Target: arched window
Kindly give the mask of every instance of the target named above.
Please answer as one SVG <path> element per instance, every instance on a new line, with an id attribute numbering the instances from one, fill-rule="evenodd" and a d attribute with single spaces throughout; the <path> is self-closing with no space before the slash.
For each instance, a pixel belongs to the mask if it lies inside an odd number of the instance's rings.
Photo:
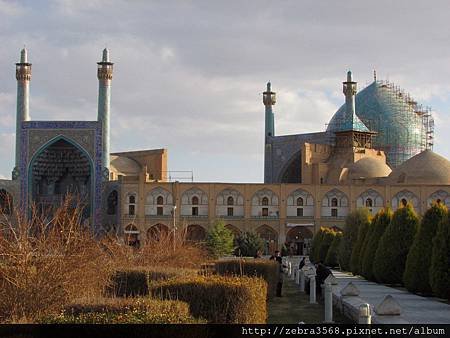
<path id="1" fill-rule="evenodd" d="M 263 197 L 262 200 L 262 205 L 264 206 L 268 206 L 269 204 L 269 199 L 267 197 Z"/>
<path id="2" fill-rule="evenodd" d="M 371 198 L 367 198 L 365 204 L 365 206 L 369 208 L 373 207 L 373 200 Z"/>
<path id="3" fill-rule="evenodd" d="M 298 197 L 300 198 L 297 198 L 297 206 L 302 206 L 304 205 L 304 201 L 302 197 Z"/>
<path id="4" fill-rule="evenodd" d="M 234 200 L 232 196 L 229 196 L 227 199 L 227 205 L 234 205 Z"/>
<path id="5" fill-rule="evenodd" d="M 134 194 L 130 194 L 128 197 L 128 215 L 134 216 L 136 213 L 136 195 Z"/>
<path id="6" fill-rule="evenodd" d="M 116 190 L 113 190 L 109 195 L 107 201 L 107 214 L 110 215 L 116 215 L 118 202 L 118 194 Z"/>
<path id="7" fill-rule="evenodd" d="M 129 198 L 129 202 L 130 204 L 134 204 L 136 203 L 136 199 L 135 195 L 130 195 Z"/>
<path id="8" fill-rule="evenodd" d="M 400 200 L 402 201 L 401 202 L 402 206 L 404 206 L 404 208 L 407 204 L 408 203 L 406 199 L 404 198 Z"/>
<path id="9" fill-rule="evenodd" d="M 163 200 L 163 196 L 158 196 L 157 199 L 157 205 L 163 205 L 164 204 Z"/>
<path id="10" fill-rule="evenodd" d="M 192 199 L 192 205 L 198 205 L 199 203 L 199 198 L 197 196 L 193 196 Z"/>
<path id="11" fill-rule="evenodd" d="M 336 198 L 332 198 L 331 202 L 331 206 L 333 207 L 337 207 L 338 205 L 338 199 Z"/>

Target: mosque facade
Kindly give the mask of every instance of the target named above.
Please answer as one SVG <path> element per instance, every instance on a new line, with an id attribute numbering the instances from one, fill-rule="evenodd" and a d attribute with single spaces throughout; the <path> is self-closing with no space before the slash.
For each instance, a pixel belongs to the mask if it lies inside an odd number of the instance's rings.
<path id="1" fill-rule="evenodd" d="M 148 240 L 157 239 L 162 232 L 182 231 L 188 240 L 203 241 L 209 228 L 218 219 L 223 219 L 227 227 L 236 235 L 245 231 L 255 231 L 265 240 L 267 254 L 286 244 L 296 253 L 307 253 L 313 234 L 322 226 L 343 228 L 346 215 L 357 208 L 366 207 L 373 214 L 385 207 L 396 209 L 406 203 L 411 203 L 418 214 L 422 214 L 435 200 L 450 206 L 450 161 L 431 151 L 433 124 L 429 110 L 423 109 L 409 96 L 389 83 L 376 80 L 357 95 L 357 85 L 349 71 L 342 87 L 346 102 L 334 115 L 325 131 L 307 134 L 276 136 L 273 107 L 277 100 L 269 82 L 263 96 L 265 111 L 265 151 L 264 184 L 171 182 L 167 178 L 167 149 L 158 149 L 110 153 L 111 86 L 113 77 L 113 64 L 106 49 L 97 65 L 97 75 L 99 83 L 97 120 L 91 121 L 31 121 L 29 107 L 29 90 L 32 66 L 24 49 L 16 66 L 17 94 L 15 166 L 10 180 L 0 180 L 0 204 L 5 215 L 14 215 L 14 209 L 25 210 L 35 207 L 48 214 L 69 194 L 75 195 L 79 205 L 83 206 L 83 220 L 95 232 L 114 231 L 131 245 L 138 245 Z"/>

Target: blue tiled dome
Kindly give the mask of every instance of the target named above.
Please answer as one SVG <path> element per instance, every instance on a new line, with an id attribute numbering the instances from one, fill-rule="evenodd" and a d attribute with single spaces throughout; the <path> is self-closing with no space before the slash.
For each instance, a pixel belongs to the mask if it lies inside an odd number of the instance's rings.
<path id="1" fill-rule="evenodd" d="M 415 101 L 411 99 L 409 95 L 403 92 L 391 83 L 379 81 L 375 81 L 356 94 L 356 114 L 359 118 L 370 130 L 378 133 L 375 139 L 375 148 L 384 150 L 387 156 L 387 162 L 391 167 L 395 167 L 422 151 L 426 149 L 426 128 L 423 127 L 422 118 L 418 112 L 420 108 Z M 343 121 L 345 112 L 345 103 L 338 110 L 331 119 L 326 131 L 331 133 L 341 129 L 341 121 Z"/>

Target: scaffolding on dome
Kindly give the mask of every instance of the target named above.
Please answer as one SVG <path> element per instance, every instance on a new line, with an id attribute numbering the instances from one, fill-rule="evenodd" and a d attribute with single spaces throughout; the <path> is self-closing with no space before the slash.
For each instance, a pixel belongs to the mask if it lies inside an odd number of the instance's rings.
<path id="1" fill-rule="evenodd" d="M 381 109 L 389 110 L 389 116 L 381 116 L 375 113 L 367 114 L 359 114 L 358 103 L 356 106 L 356 113 L 368 129 L 377 132 L 374 148 L 382 150 L 389 156 L 389 164 L 394 167 L 399 165 L 413 156 L 427 149 L 432 150 L 434 143 L 434 121 L 431 108 L 423 106 L 411 97 L 411 95 L 394 84 L 388 81 L 380 80 L 376 80 L 369 86 L 376 85 L 374 94 L 379 102 Z M 345 123 L 345 116 L 340 115 L 333 118 L 328 127 L 328 140 L 330 144 L 335 144 L 335 132 L 341 130 L 342 124 Z"/>

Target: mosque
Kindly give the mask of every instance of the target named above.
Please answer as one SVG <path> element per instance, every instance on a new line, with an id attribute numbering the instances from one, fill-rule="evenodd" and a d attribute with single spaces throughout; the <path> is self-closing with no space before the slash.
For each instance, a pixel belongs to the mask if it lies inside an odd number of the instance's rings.
<path id="1" fill-rule="evenodd" d="M 99 84 L 97 120 L 93 121 L 38 121 L 30 119 L 29 104 L 29 90 L 32 66 L 28 59 L 27 50 L 23 49 L 16 67 L 17 95 L 15 162 L 11 180 L 0 180 L 0 205 L 5 215 L 13 215 L 14 209 L 29 210 L 32 205 L 46 213 L 51 213 L 61 202 L 68 193 L 76 196 L 84 208 L 83 221 L 96 232 L 114 231 L 132 246 L 156 238 L 163 232 L 184 231 L 188 240 L 200 241 L 205 238 L 207 230 L 216 219 L 223 219 L 227 227 L 236 235 L 244 231 L 255 231 L 265 240 L 267 253 L 272 252 L 286 243 L 296 254 L 307 253 L 313 233 L 321 226 L 343 228 L 346 215 L 355 208 L 366 207 L 374 214 L 381 208 L 389 206 L 395 209 L 409 201 L 420 215 L 434 201 L 440 201 L 450 207 L 450 161 L 432 151 L 434 125 L 430 109 L 424 108 L 394 84 L 374 78 L 373 82 L 357 94 L 357 84 L 349 71 L 343 86 L 345 102 L 332 117 L 326 129 L 316 133 L 276 136 L 273 107 L 277 100 L 269 82 L 263 96 L 265 120 L 264 184 L 172 182 L 167 178 L 167 149 L 159 149 L 110 153 L 110 108 L 113 67 L 107 48 L 103 51 L 102 60 L 96 64 Z"/>

